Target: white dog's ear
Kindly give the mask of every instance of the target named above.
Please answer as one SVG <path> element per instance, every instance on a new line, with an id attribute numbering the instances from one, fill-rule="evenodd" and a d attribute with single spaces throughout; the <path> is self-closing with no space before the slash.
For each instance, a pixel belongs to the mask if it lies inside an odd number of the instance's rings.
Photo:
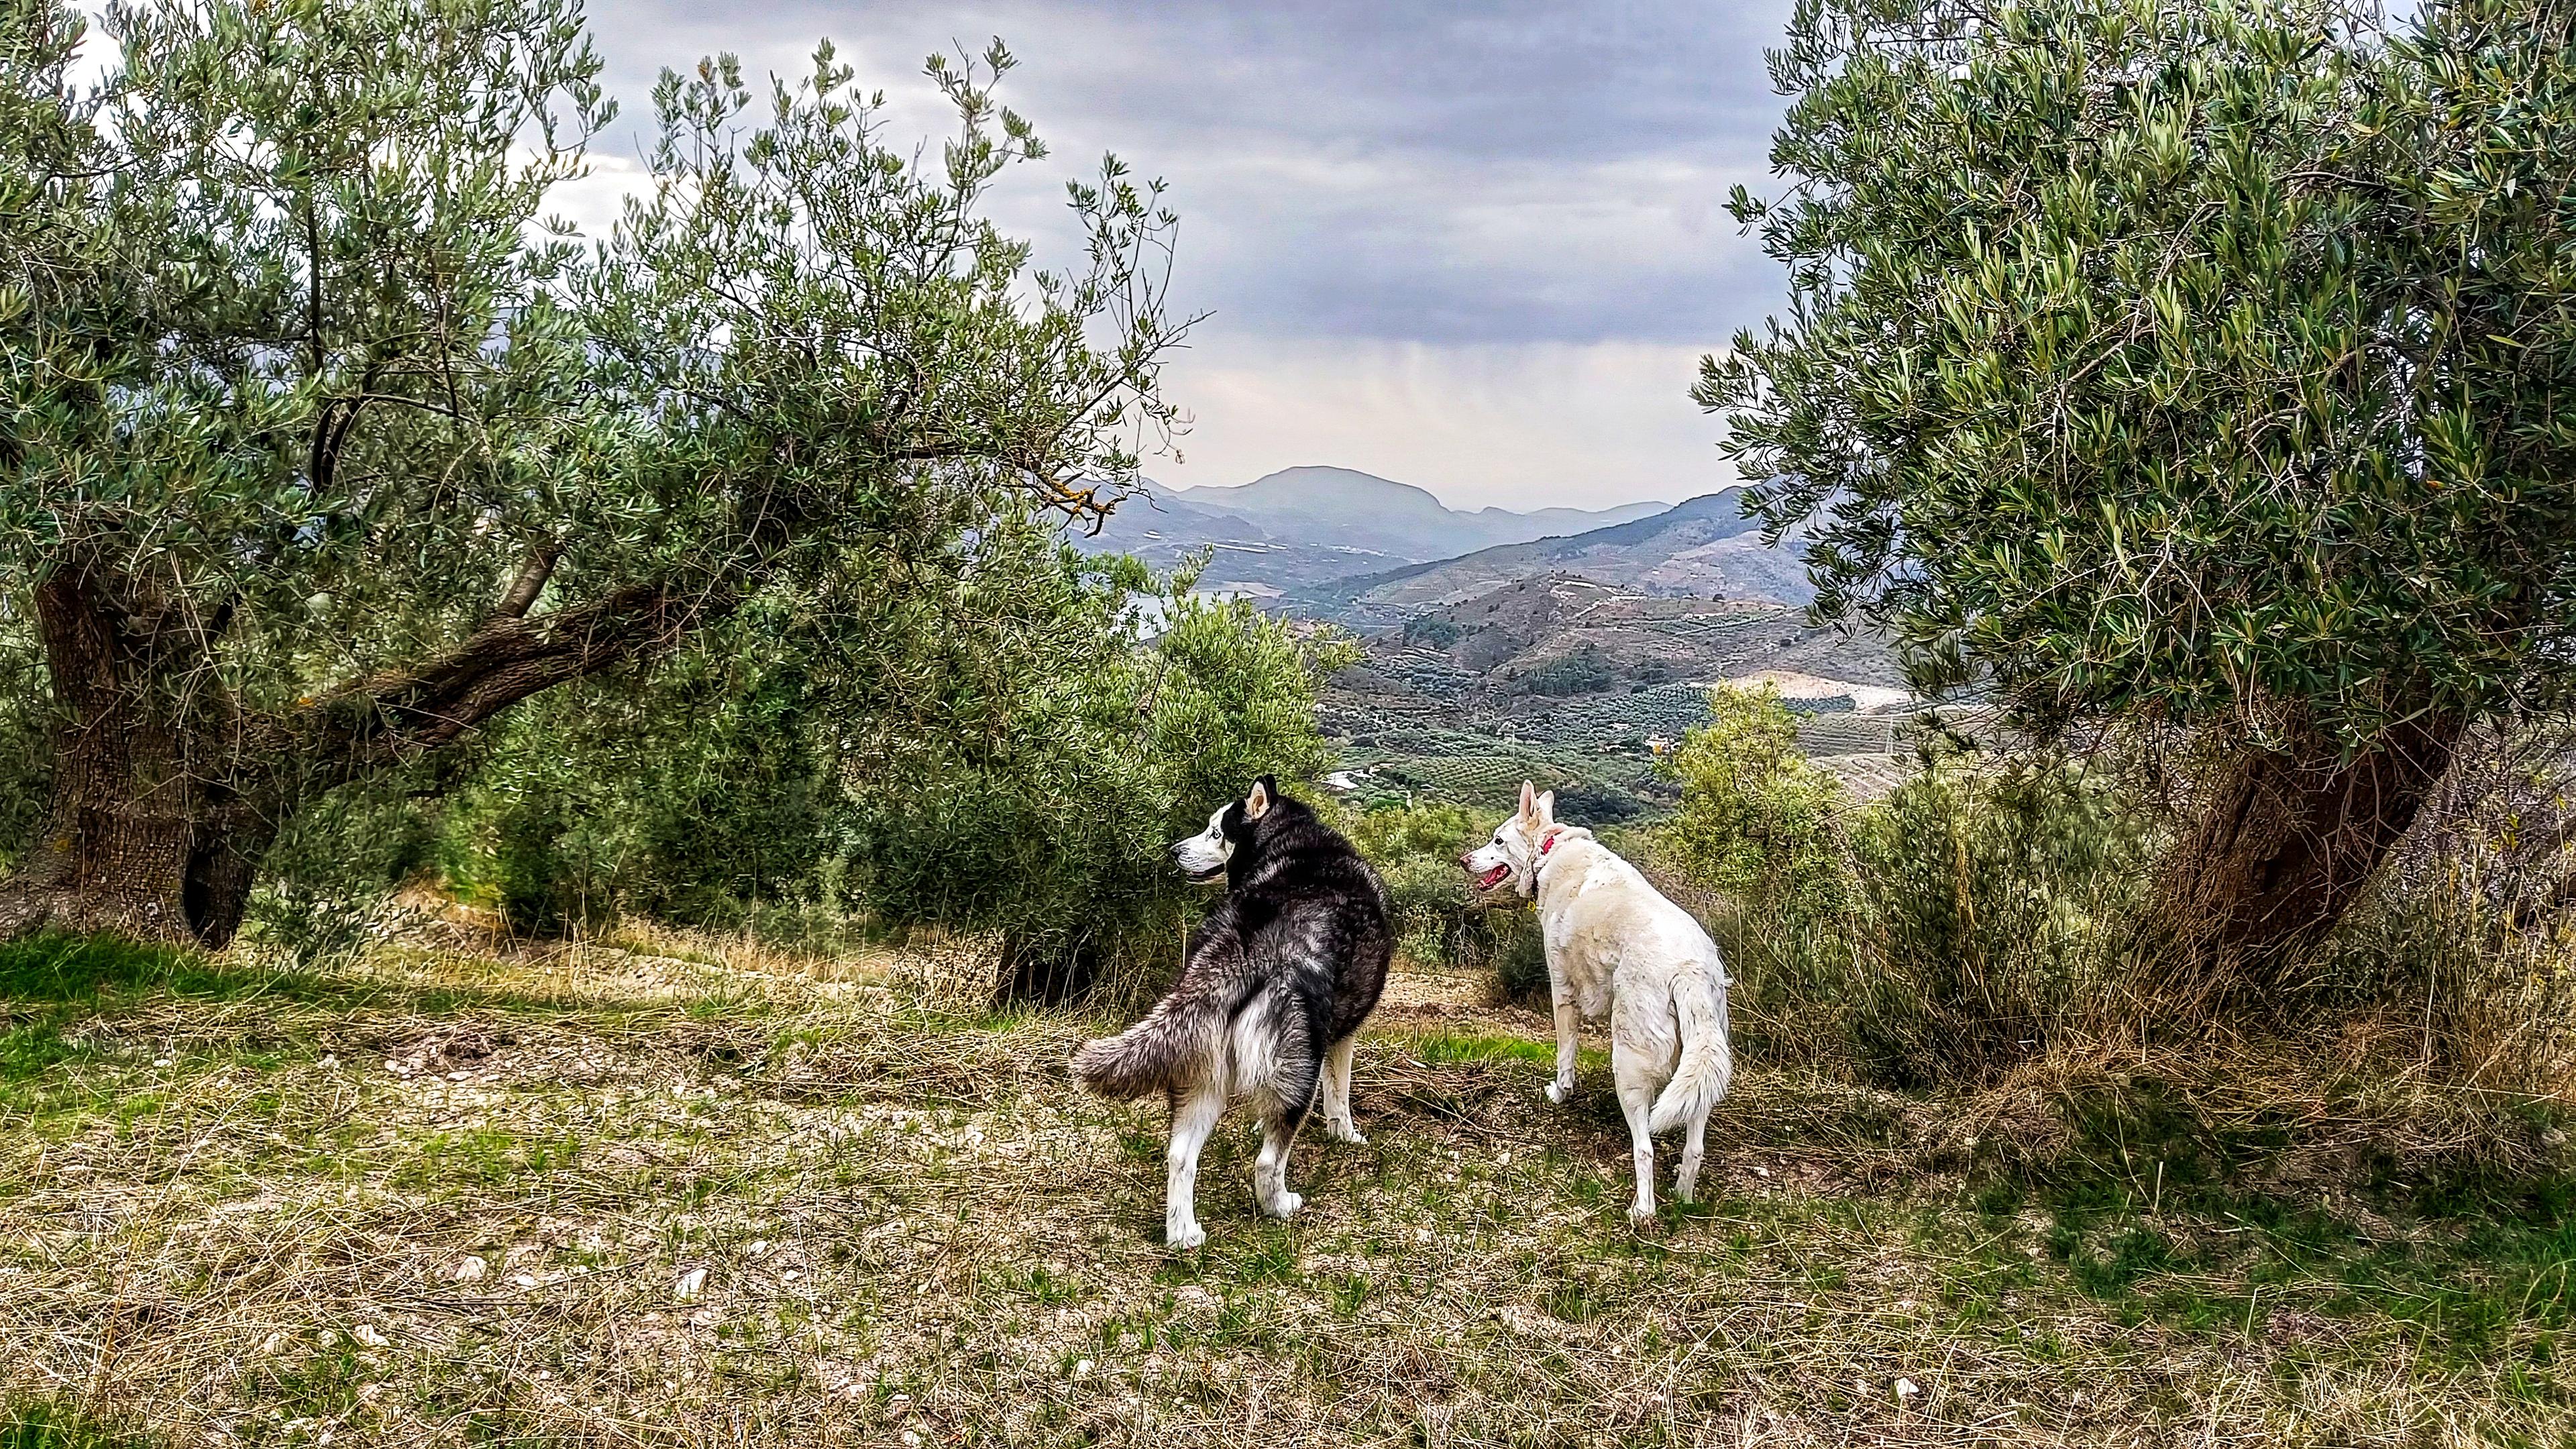
<path id="1" fill-rule="evenodd" d="M 1244 801 L 1243 810 L 1244 818 L 1248 821 L 1257 821 L 1267 814 L 1274 800 L 1267 778 L 1255 782 Z"/>
<path id="2" fill-rule="evenodd" d="M 1552 789 L 1539 795 L 1536 802 L 1537 808 L 1536 813 L 1539 824 L 1543 829 L 1554 824 L 1554 814 L 1555 794 Z"/>
<path id="3" fill-rule="evenodd" d="M 1518 813 L 1523 819 L 1535 819 L 1537 815 L 1537 801 L 1535 788 L 1532 782 L 1526 779 L 1521 783 Z"/>

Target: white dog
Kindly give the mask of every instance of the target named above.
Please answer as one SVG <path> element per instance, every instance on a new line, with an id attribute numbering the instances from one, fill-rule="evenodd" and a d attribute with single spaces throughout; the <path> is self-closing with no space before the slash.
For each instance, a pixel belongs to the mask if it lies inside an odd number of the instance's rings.
<path id="1" fill-rule="evenodd" d="M 1696 920 L 1653 888 L 1636 869 L 1581 828 L 1556 824 L 1553 792 L 1541 795 L 1525 780 L 1518 811 L 1497 828 L 1490 842 L 1460 859 L 1480 890 L 1491 890 L 1508 880 L 1522 896 L 1535 899 L 1545 945 L 1558 1043 L 1556 1073 L 1545 1094 L 1557 1104 L 1574 1090 L 1578 1020 L 1610 1016 L 1613 1079 L 1632 1138 L 1637 1190 L 1629 1217 L 1641 1224 L 1655 1214 L 1653 1133 L 1688 1124 L 1674 1196 L 1692 1202 L 1708 1116 L 1732 1081 L 1725 975 L 1716 947 Z"/>

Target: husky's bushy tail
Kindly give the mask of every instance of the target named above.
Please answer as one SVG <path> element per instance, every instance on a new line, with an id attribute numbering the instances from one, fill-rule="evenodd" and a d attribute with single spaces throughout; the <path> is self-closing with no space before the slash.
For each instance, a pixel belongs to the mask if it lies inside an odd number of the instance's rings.
<path id="1" fill-rule="evenodd" d="M 1722 967 L 1712 961 L 1705 969 L 1689 972 L 1674 984 L 1674 1003 L 1682 1045 L 1676 1071 L 1651 1108 L 1649 1130 L 1662 1133 L 1705 1116 L 1726 1093 L 1731 1083 L 1732 1061 Z"/>
<path id="2" fill-rule="evenodd" d="M 1190 1086 L 1208 1074 L 1210 1056 L 1220 1048 L 1226 1013 L 1222 1002 L 1176 992 L 1160 1001 L 1145 1017 L 1115 1036 L 1088 1041 L 1072 1054 L 1071 1071 L 1080 1086 L 1110 1099 L 1136 1099 Z"/>

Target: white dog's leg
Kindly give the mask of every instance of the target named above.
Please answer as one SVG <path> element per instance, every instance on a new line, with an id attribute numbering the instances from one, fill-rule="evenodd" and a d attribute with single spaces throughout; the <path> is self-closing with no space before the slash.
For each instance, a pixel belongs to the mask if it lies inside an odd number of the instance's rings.
<path id="1" fill-rule="evenodd" d="M 1639 1061 L 1636 1053 L 1613 1037 L 1613 1070 L 1622 1111 L 1630 1129 L 1637 1192 L 1629 1214 L 1632 1223 L 1642 1225 L 1652 1220 L 1656 1212 L 1654 1181 L 1654 1149 L 1649 1125 L 1652 1105 L 1659 1086 L 1653 1064 Z"/>
<path id="2" fill-rule="evenodd" d="M 1263 1142 L 1254 1169 L 1255 1196 L 1262 1210 L 1284 1220 L 1302 1208 L 1302 1197 L 1286 1188 L 1286 1170 L 1289 1154 L 1297 1129 L 1274 1113 L 1265 1113 L 1262 1126 Z"/>
<path id="3" fill-rule="evenodd" d="M 1193 1249 L 1205 1243 L 1205 1233 L 1194 1217 L 1194 1192 L 1199 1152 L 1225 1109 L 1227 1095 L 1220 1084 L 1203 1084 L 1175 1102 L 1168 1156 L 1166 1228 L 1166 1245 L 1178 1249 Z"/>
<path id="4" fill-rule="evenodd" d="M 1323 1107 L 1327 1134 L 1336 1141 L 1353 1145 L 1366 1145 L 1366 1139 L 1354 1126 L 1351 1105 L 1351 1077 L 1355 1052 L 1355 1037 L 1347 1037 L 1331 1047 L 1327 1055 L 1322 1086 Z"/>
<path id="5" fill-rule="evenodd" d="M 1704 1113 L 1690 1120 L 1678 1171 L 1674 1194 L 1677 1201 L 1688 1204 L 1695 1201 L 1695 1185 L 1702 1163 L 1704 1139 L 1708 1116 Z"/>
<path id="6" fill-rule="evenodd" d="M 1555 994 L 1554 1015 L 1557 1039 L 1556 1074 L 1546 1090 L 1546 1096 L 1551 1103 L 1561 1104 L 1570 1099 L 1574 1092 L 1580 1018 L 1578 1008 L 1567 992 L 1561 986 Z"/>

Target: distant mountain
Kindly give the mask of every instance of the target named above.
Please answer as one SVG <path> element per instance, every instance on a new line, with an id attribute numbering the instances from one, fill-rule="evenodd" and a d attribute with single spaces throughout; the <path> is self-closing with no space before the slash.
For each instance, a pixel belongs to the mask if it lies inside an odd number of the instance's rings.
<path id="1" fill-rule="evenodd" d="M 1650 594 L 1763 600 L 1800 606 L 1813 599 L 1797 535 L 1775 547 L 1764 544 L 1759 521 L 1742 514 L 1743 489 L 1733 488 L 1689 500 L 1668 510 L 1575 534 L 1495 545 L 1456 557 L 1365 572 L 1292 591 L 1288 603 L 1309 612 L 1362 626 L 1391 624 L 1430 609 L 1481 596 L 1504 584 L 1551 575 L 1573 575 Z"/>
<path id="2" fill-rule="evenodd" d="M 1487 547 L 1588 530 L 1667 511 L 1662 503 L 1630 504 L 1600 511 L 1556 507 L 1523 514 L 1492 507 L 1471 512 L 1448 508 L 1424 489 L 1344 468 L 1305 466 L 1285 469 L 1240 486 L 1169 489 L 1151 485 L 1121 506 L 1097 536 L 1075 540 L 1089 552 L 1130 552 L 1161 568 L 1202 547 L 1215 552 L 1202 586 L 1241 589 L 1264 597 L 1387 566 L 1450 558 Z"/>

